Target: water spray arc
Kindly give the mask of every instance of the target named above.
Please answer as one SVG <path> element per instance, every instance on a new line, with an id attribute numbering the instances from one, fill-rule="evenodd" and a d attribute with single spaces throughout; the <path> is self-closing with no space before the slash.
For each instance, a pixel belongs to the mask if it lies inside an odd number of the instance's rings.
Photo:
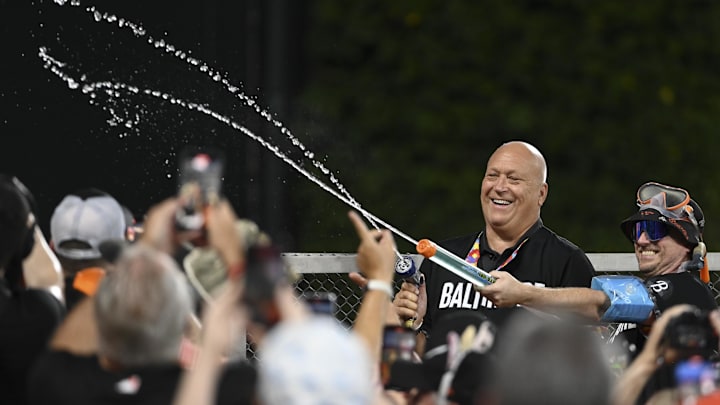
<path id="1" fill-rule="evenodd" d="M 145 43 L 168 54 L 193 67 L 216 82 L 222 84 L 227 91 L 272 124 L 302 152 L 304 157 L 311 160 L 314 166 L 329 178 L 335 189 L 329 186 L 289 157 L 276 146 L 230 118 L 217 112 L 205 105 L 181 99 L 168 93 L 112 81 L 92 82 L 83 74 L 78 80 L 64 71 L 66 64 L 51 56 L 48 47 L 40 47 L 38 54 L 45 67 L 66 83 L 71 90 L 79 90 L 92 97 L 99 90 L 112 98 L 121 98 L 125 95 L 132 96 L 147 96 L 160 99 L 181 107 L 204 114 L 246 135 L 274 154 L 291 167 L 324 190 L 359 212 L 378 230 L 379 224 L 417 248 L 419 253 L 461 277 L 479 286 L 487 285 L 495 280 L 484 271 L 473 266 L 428 240 L 418 241 L 363 208 L 340 183 L 336 177 L 320 162 L 314 159 L 314 154 L 310 151 L 279 121 L 275 119 L 269 111 L 260 107 L 256 101 L 227 80 L 224 73 L 212 68 L 206 63 L 177 48 L 163 39 L 155 39 L 139 24 L 101 11 L 93 6 L 84 8 L 95 22 L 104 22 L 117 25 L 121 29 L 129 29 L 136 37 L 144 39 Z M 112 109 L 102 106 L 117 122 L 124 123 L 127 128 L 133 128 L 134 122 L 116 114 Z M 395 250 L 399 265 L 395 267 L 405 269 L 409 265 L 413 265 L 412 261 Z M 80 0 L 70 0 L 70 6 L 81 7 Z M 67 4 L 67 0 L 55 0 L 56 4 L 63 6 Z"/>

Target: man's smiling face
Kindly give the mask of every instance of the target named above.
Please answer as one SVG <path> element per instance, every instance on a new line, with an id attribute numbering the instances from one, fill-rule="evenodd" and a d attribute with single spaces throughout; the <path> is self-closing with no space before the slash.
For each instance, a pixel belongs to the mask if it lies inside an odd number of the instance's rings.
<path id="1" fill-rule="evenodd" d="M 647 232 L 643 232 L 638 239 L 634 242 L 635 252 L 638 263 L 638 267 L 643 277 L 647 278 L 658 275 L 672 273 L 678 270 L 681 264 L 689 259 L 690 248 L 677 240 L 671 233 L 654 242 L 649 239 Z"/>
<path id="2" fill-rule="evenodd" d="M 484 218 L 487 226 L 499 233 L 512 235 L 518 237 L 540 218 L 540 209 L 545 200 L 547 193 L 547 185 L 543 180 L 543 173 L 544 167 L 532 153 L 520 144 L 508 144 L 498 149 L 489 159 L 481 190 L 481 204 Z"/>

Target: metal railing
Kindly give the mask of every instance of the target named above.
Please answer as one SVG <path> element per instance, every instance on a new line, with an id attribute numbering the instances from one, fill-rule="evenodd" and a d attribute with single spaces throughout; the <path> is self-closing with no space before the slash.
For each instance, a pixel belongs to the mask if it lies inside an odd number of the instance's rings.
<path id="1" fill-rule="evenodd" d="M 337 297 L 337 319 L 349 327 L 354 321 L 362 294 L 361 290 L 348 278 L 347 273 L 358 271 L 356 263 L 356 255 L 343 253 L 284 253 L 283 257 L 292 272 L 300 276 L 294 286 L 299 294 L 316 291 L 333 292 Z M 637 262 L 634 253 L 589 253 L 587 255 L 598 274 L 619 274 L 637 272 Z M 708 253 L 707 258 L 711 274 L 710 286 L 716 299 L 720 298 L 720 253 Z M 419 255 L 410 255 L 418 268 L 422 262 L 423 257 Z M 248 357 L 254 357 L 254 350 L 250 347 L 248 351 Z M 396 283 L 396 291 L 399 287 L 400 279 Z"/>

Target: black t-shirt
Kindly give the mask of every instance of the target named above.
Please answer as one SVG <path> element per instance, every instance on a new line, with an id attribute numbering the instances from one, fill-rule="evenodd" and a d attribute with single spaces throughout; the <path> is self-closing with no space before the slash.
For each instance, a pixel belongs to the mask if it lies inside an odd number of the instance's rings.
<path id="1" fill-rule="evenodd" d="M 702 310 L 709 311 L 718 308 L 714 295 L 708 285 L 700 281 L 695 272 L 687 271 L 672 273 L 652 277 L 645 281 L 645 285 L 650 293 L 655 303 L 655 311 L 660 313 L 674 305 L 685 304 L 693 305 Z M 628 362 L 632 362 L 643 349 L 646 342 L 650 324 L 646 323 L 644 327 L 635 323 L 618 323 L 609 343 L 615 344 L 624 350 L 624 354 Z M 653 373 L 644 387 L 636 403 L 643 404 L 654 394 L 660 390 L 673 387 L 675 382 L 673 372 L 674 366 L 665 365 Z"/>
<path id="2" fill-rule="evenodd" d="M 704 283 L 692 271 L 683 271 L 678 273 L 672 273 L 651 277 L 644 282 L 655 303 L 655 312 L 659 313 L 675 305 L 684 304 L 690 304 L 702 310 L 709 311 L 719 308 L 710 287 Z M 649 329 L 645 326 L 645 331 L 635 323 L 618 323 L 610 342 L 626 346 L 627 354 L 631 362 L 641 352 L 647 339 L 646 333 Z"/>
<path id="3" fill-rule="evenodd" d="M 75 275 L 65 277 L 64 282 L 64 293 L 66 304 L 67 311 L 71 311 L 79 302 L 88 297 L 85 293 L 74 288 L 73 283 L 74 283 Z"/>
<path id="4" fill-rule="evenodd" d="M 5 285 L 4 280 L 0 283 L 0 403 L 25 404 L 26 380 L 28 372 L 38 356 L 45 351 L 48 342 L 54 331 L 63 319 L 65 312 L 63 304 L 47 291 L 31 289 L 21 291 L 11 294 Z"/>
<path id="5" fill-rule="evenodd" d="M 181 366 L 175 364 L 144 367 L 114 372 L 107 371 L 100 367 L 98 356 L 78 356 L 62 351 L 49 351 L 39 358 L 29 377 L 28 390 L 30 404 L 41 405 L 50 404 L 65 405 L 104 405 L 127 404 L 140 405 L 145 404 L 159 405 L 172 403 L 182 372 Z M 217 404 L 251 404 L 255 392 L 256 374 L 254 367 L 245 362 L 237 362 L 226 365 L 217 396 Z"/>
<path id="6" fill-rule="evenodd" d="M 489 248 L 485 235 L 481 233 L 479 266 L 487 271 L 496 270 L 501 264 L 506 263 L 502 270 L 511 274 L 520 281 L 542 287 L 589 287 L 594 273 L 594 268 L 583 251 L 575 245 L 543 226 L 539 220 L 520 240 L 517 245 L 499 254 Z M 488 300 L 474 290 L 473 285 L 440 266 L 429 260 L 424 260 L 419 270 L 426 276 L 427 300 L 427 309 L 422 328 L 432 340 L 433 321 L 446 314 L 459 310 L 480 310 L 501 327 L 507 319 L 509 314 L 515 314 L 516 308 L 498 309 Z M 466 258 L 478 236 L 473 234 L 441 242 L 439 244 L 462 259 Z M 526 239 L 525 243 L 519 246 Z"/>

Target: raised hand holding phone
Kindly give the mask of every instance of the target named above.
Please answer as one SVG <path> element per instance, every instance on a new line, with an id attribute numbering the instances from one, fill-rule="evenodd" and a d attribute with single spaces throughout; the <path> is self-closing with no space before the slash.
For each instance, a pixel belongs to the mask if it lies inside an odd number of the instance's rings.
<path id="1" fill-rule="evenodd" d="M 199 230 L 204 232 L 206 224 L 206 211 L 208 207 L 217 203 L 221 199 L 222 179 L 224 168 L 224 158 L 220 152 L 212 148 L 187 147 L 180 155 L 179 164 L 178 197 L 180 204 L 175 216 L 175 225 L 178 230 Z M 202 237 L 194 241 L 194 245 L 203 245 L 208 242 Z"/>

